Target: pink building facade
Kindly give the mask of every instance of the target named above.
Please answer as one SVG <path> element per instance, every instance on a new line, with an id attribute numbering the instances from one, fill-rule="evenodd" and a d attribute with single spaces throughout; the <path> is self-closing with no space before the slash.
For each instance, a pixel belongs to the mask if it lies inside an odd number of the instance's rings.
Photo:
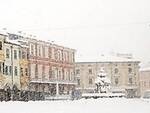
<path id="1" fill-rule="evenodd" d="M 74 62 L 75 62 L 74 57 L 75 50 L 47 42 L 42 41 L 33 39 L 28 39 L 29 45 L 29 61 L 30 81 L 30 90 L 48 93 L 52 95 L 55 95 L 68 94 L 74 89 L 76 84 L 74 70 L 75 67 Z"/>

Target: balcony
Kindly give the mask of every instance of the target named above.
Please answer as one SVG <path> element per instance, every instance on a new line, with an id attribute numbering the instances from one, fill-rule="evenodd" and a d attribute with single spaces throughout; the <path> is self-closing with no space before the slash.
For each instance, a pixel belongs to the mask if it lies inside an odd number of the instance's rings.
<path id="1" fill-rule="evenodd" d="M 115 77 L 120 77 L 120 74 L 114 74 Z"/>
<path id="2" fill-rule="evenodd" d="M 127 89 L 137 89 L 138 87 L 138 85 L 134 83 L 130 84 L 129 82 L 125 87 Z"/>
<path id="3" fill-rule="evenodd" d="M 27 59 L 25 60 L 26 59 L 22 59 L 19 61 L 20 65 L 28 65 L 28 60 Z"/>
<path id="4" fill-rule="evenodd" d="M 30 81 L 32 83 L 46 83 L 57 84 L 55 83 L 62 84 L 72 84 L 76 85 L 78 83 L 74 80 L 63 80 L 51 79 L 49 80 L 45 78 L 44 79 L 42 78 L 31 78 Z"/>

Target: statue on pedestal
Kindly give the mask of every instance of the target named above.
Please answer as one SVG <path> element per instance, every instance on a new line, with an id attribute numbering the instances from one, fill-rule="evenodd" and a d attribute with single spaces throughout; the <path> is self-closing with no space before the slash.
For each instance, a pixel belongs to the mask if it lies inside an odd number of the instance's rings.
<path id="1" fill-rule="evenodd" d="M 95 80 L 96 88 L 96 92 L 99 93 L 108 93 L 110 89 L 110 86 L 111 82 L 107 75 L 107 74 L 104 69 L 105 68 L 101 68 L 99 73 L 98 74 L 96 79 Z"/>

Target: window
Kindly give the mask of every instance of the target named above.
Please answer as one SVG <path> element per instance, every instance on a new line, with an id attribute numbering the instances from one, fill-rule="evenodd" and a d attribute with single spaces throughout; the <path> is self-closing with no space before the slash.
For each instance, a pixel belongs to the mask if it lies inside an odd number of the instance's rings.
<path id="1" fill-rule="evenodd" d="M 128 64 L 128 66 L 131 66 L 131 64 Z"/>
<path id="2" fill-rule="evenodd" d="M 80 70 L 78 68 L 76 71 L 76 74 L 80 74 Z"/>
<path id="3" fill-rule="evenodd" d="M 51 80 L 52 76 L 52 70 L 50 68 L 49 73 L 49 77 Z"/>
<path id="4" fill-rule="evenodd" d="M 54 54 L 55 56 L 55 60 L 58 60 L 58 52 L 56 50 Z"/>
<path id="5" fill-rule="evenodd" d="M 35 46 L 31 45 L 31 53 L 33 56 L 34 52 L 34 47 Z"/>
<path id="6" fill-rule="evenodd" d="M 8 66 L 5 66 L 5 74 L 8 75 Z"/>
<path id="7" fill-rule="evenodd" d="M 92 78 L 89 78 L 89 84 L 93 84 L 93 82 Z"/>
<path id="8" fill-rule="evenodd" d="M 26 59 L 26 52 L 22 51 L 22 59 Z"/>
<path id="9" fill-rule="evenodd" d="M 37 77 L 38 73 L 38 65 L 36 63 L 35 68 L 35 74 Z"/>
<path id="10" fill-rule="evenodd" d="M 69 61 L 68 60 L 68 52 L 64 52 L 64 56 L 63 57 L 65 62 Z"/>
<path id="11" fill-rule="evenodd" d="M 2 50 L 2 42 L 0 40 L 0 50 Z"/>
<path id="12" fill-rule="evenodd" d="M 39 55 L 37 56 L 41 56 L 41 48 L 40 45 L 38 49 L 39 51 Z"/>
<path id="13" fill-rule="evenodd" d="M 63 52 L 63 61 L 66 61 L 66 54 L 67 53 Z"/>
<path id="14" fill-rule="evenodd" d="M 43 64 L 42 74 L 45 75 L 45 66 Z"/>
<path id="15" fill-rule="evenodd" d="M 17 52 L 18 51 L 14 50 L 14 59 L 17 59 Z"/>
<path id="16" fill-rule="evenodd" d="M 59 71 L 59 78 L 61 78 L 61 71 Z"/>
<path id="17" fill-rule="evenodd" d="M 131 73 L 132 73 L 132 68 L 128 68 L 128 72 Z"/>
<path id="18" fill-rule="evenodd" d="M 65 75 L 65 79 L 68 80 L 68 72 L 66 72 Z"/>
<path id="19" fill-rule="evenodd" d="M 80 85 L 80 79 L 77 79 L 77 85 Z"/>
<path id="20" fill-rule="evenodd" d="M 119 71 L 118 68 L 115 68 L 115 74 L 118 74 Z"/>
<path id="21" fill-rule="evenodd" d="M 129 83 L 132 84 L 133 82 L 132 78 L 129 78 Z"/>
<path id="22" fill-rule="evenodd" d="M 38 91 L 38 85 L 35 85 L 35 91 Z"/>
<path id="23" fill-rule="evenodd" d="M 115 78 L 115 85 L 118 85 L 119 81 L 119 79 L 117 78 Z"/>
<path id="24" fill-rule="evenodd" d="M 55 72 L 56 71 L 52 70 L 52 78 L 55 78 Z"/>
<path id="25" fill-rule="evenodd" d="M 89 69 L 89 74 L 92 74 L 92 69 Z"/>
<path id="26" fill-rule="evenodd" d="M 58 68 L 55 68 L 55 73 L 57 76 L 57 78 L 58 80 L 59 76 Z"/>
<path id="27" fill-rule="evenodd" d="M 9 73 L 11 76 L 12 72 L 12 66 L 9 66 Z"/>
<path id="28" fill-rule="evenodd" d="M 9 49 L 6 49 L 6 58 L 9 58 L 9 53 L 10 55 Z"/>
<path id="29" fill-rule="evenodd" d="M 72 76 L 70 73 L 70 70 L 69 72 L 69 80 L 71 80 Z"/>
<path id="30" fill-rule="evenodd" d="M 144 87 L 146 87 L 146 81 L 144 81 Z"/>
<path id="31" fill-rule="evenodd" d="M 25 68 L 25 75 L 28 76 L 28 68 Z"/>
<path id="32" fill-rule="evenodd" d="M 42 73 L 42 78 L 45 79 L 45 66 L 43 64 Z"/>
<path id="33" fill-rule="evenodd" d="M 50 54 L 49 54 L 52 59 L 55 59 L 55 53 L 54 48 L 49 48 Z"/>
<path id="34" fill-rule="evenodd" d="M 39 76 L 35 75 L 35 79 L 38 79 L 38 77 Z"/>
<path id="35" fill-rule="evenodd" d="M 17 70 L 18 71 L 17 66 L 16 65 L 15 68 L 14 73 L 16 77 L 18 74 Z"/>
<path id="36" fill-rule="evenodd" d="M 58 55 L 58 59 L 60 62 L 61 58 L 61 52 L 59 50 L 57 54 Z"/>
<path id="37" fill-rule="evenodd" d="M 45 86 L 43 84 L 42 89 L 43 93 L 45 90 Z"/>
<path id="38" fill-rule="evenodd" d="M 23 76 L 23 68 L 20 68 L 20 75 Z"/>
<path id="39" fill-rule="evenodd" d="M 5 74 L 5 67 L 4 69 L 5 66 L 4 61 L 2 65 L 3 69 L 3 74 Z"/>
<path id="40" fill-rule="evenodd" d="M 46 47 L 42 46 L 43 54 L 44 59 L 45 57 L 45 48 Z"/>
<path id="41" fill-rule="evenodd" d="M 21 51 L 19 49 L 19 59 L 21 59 Z"/>
<path id="42" fill-rule="evenodd" d="M 62 77 L 63 81 L 65 78 L 64 73 L 64 69 L 62 69 Z"/>
<path id="43" fill-rule="evenodd" d="M 72 59 L 74 63 L 75 61 L 74 55 L 75 56 L 73 52 L 72 54 Z"/>
<path id="44" fill-rule="evenodd" d="M 27 59 L 29 59 L 29 53 L 27 53 Z"/>
<path id="45" fill-rule="evenodd" d="M 0 63 L 0 73 L 2 73 L 2 63 Z"/>

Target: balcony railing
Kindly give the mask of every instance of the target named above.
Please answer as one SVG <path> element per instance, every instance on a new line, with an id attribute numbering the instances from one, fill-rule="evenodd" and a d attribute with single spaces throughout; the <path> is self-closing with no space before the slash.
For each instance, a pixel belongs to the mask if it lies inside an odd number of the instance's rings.
<path id="1" fill-rule="evenodd" d="M 139 86 L 135 83 L 131 83 L 133 84 L 128 83 L 126 86 L 127 89 L 137 89 L 138 87 Z"/>
<path id="2" fill-rule="evenodd" d="M 63 84 L 76 84 L 78 83 L 74 80 L 63 80 L 53 79 L 39 78 L 30 78 L 30 82 L 33 83 L 51 83 L 56 84 L 54 83 Z"/>

